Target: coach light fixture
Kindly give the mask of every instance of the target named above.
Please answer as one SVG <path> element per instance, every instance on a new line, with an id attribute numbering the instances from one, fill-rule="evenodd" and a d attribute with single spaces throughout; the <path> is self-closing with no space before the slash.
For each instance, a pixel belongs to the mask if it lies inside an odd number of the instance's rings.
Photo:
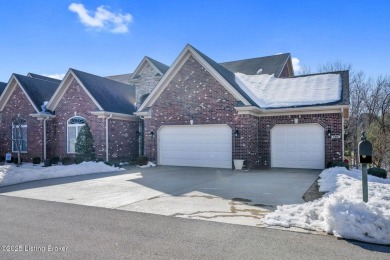
<path id="1" fill-rule="evenodd" d="M 239 137 L 240 134 L 238 130 L 236 129 L 234 133 L 235 138 L 236 137 Z"/>
<path id="2" fill-rule="evenodd" d="M 331 131 L 330 127 L 328 127 L 327 134 L 328 138 L 332 137 L 331 136 Z"/>
<path id="3" fill-rule="evenodd" d="M 153 129 L 151 132 L 150 130 L 150 134 L 153 139 L 155 133 L 154 133 Z"/>

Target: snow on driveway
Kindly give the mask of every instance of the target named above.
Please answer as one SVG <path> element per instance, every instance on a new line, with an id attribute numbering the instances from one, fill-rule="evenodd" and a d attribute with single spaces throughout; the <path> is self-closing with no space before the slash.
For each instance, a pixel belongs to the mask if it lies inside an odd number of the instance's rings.
<path id="1" fill-rule="evenodd" d="M 318 231 L 324 231 L 338 237 L 358 240 L 366 242 L 381 244 L 390 244 L 390 180 L 368 175 L 369 199 L 367 204 L 362 201 L 362 193 L 361 170 L 347 170 L 343 166 L 324 170 L 320 175 L 321 179 L 319 181 L 320 191 L 327 192 L 322 198 L 314 201 L 301 204 L 288 205 L 278 206 L 277 210 L 265 216 L 264 222 L 269 225 L 288 227 L 296 227 Z"/>
<path id="2" fill-rule="evenodd" d="M 126 170 L 122 168 L 118 168 L 111 166 L 107 165 L 102 162 L 81 162 L 83 163 L 64 166 L 60 165 L 48 167 L 41 167 L 41 165 L 35 165 L 26 163 L 19 167 L 13 164 L 1 165 L 0 168 L 0 187 L 10 185 L 32 181 L 38 180 L 55 178 L 88 174 L 95 173 L 108 172 Z"/>

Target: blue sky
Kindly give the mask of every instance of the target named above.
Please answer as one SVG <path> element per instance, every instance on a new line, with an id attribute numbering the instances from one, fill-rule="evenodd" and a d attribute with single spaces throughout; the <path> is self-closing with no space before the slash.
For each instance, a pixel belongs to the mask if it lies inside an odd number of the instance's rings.
<path id="1" fill-rule="evenodd" d="M 300 65 L 310 66 L 313 70 L 320 64 L 336 61 L 352 64 L 355 70 L 363 70 L 368 76 L 390 75 L 390 20 L 389 16 L 390 1 L 349 1 L 345 0 L 281 1 L 244 0 L 238 1 L 207 0 L 187 1 L 183 0 L 161 1 L 130 0 L 126 1 L 90 0 L 75 1 L 19 0 L 0 0 L 0 52 L 1 60 L 0 81 L 7 82 L 12 73 L 26 74 L 30 72 L 47 75 L 64 74 L 70 67 L 103 76 L 132 72 L 145 55 L 170 65 L 188 42 L 215 60 L 219 62 L 263 56 L 289 52 L 300 61 Z"/>

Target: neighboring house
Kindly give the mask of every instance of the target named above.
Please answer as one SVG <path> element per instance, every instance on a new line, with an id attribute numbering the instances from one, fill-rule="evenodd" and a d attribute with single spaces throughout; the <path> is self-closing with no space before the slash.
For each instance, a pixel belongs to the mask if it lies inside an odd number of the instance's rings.
<path id="1" fill-rule="evenodd" d="M 53 113 L 53 117 L 50 123 L 51 130 L 48 134 L 47 138 L 51 144 L 47 147 L 49 156 L 70 157 L 74 157 L 75 153 L 75 145 L 78 133 L 81 127 L 86 123 L 89 123 L 94 140 L 94 144 L 97 158 L 104 160 L 116 160 L 134 158 L 138 156 L 138 138 L 137 134 L 138 126 L 138 117 L 134 116 L 135 108 L 135 88 L 126 84 L 73 69 L 69 69 L 57 90 L 53 95 L 47 105 L 47 109 Z M 46 115 L 36 115 L 43 117 Z"/>
<path id="2" fill-rule="evenodd" d="M 45 77 L 36 78 L 31 76 L 25 76 L 13 73 L 0 98 L 0 111 L 1 115 L 0 126 L 0 153 L 2 156 L 6 153 L 11 151 L 15 157 L 18 150 L 15 144 L 15 141 L 13 120 L 18 116 L 23 119 L 21 147 L 22 157 L 23 161 L 30 161 L 35 157 L 43 157 L 44 153 L 44 126 L 43 122 L 36 119 L 33 114 L 42 113 L 42 107 L 52 96 L 59 85 L 59 81 Z"/>
<path id="3" fill-rule="evenodd" d="M 349 75 L 347 71 L 294 77 L 290 54 L 284 54 L 267 57 L 267 61 L 262 64 L 259 60 L 251 59 L 219 64 L 190 45 L 187 45 L 135 114 L 143 118 L 145 127 L 145 153 L 151 160 L 163 165 L 232 168 L 232 159 L 245 159 L 249 167 L 277 167 L 322 169 L 329 160 L 343 160 L 343 120 L 348 117 L 349 99 Z"/>
<path id="4" fill-rule="evenodd" d="M 0 82 L 0 97 L 5 88 L 7 84 L 8 83 Z"/>

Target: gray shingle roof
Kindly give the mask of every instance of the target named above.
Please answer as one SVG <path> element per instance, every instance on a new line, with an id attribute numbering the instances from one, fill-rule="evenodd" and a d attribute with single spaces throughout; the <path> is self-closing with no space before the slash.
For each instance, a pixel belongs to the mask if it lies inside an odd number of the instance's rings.
<path id="1" fill-rule="evenodd" d="M 7 85 L 7 83 L 1 82 L 0 83 L 0 95 L 1 95 Z"/>
<path id="2" fill-rule="evenodd" d="M 71 70 L 87 89 L 90 93 L 105 111 L 117 113 L 131 114 L 136 111 L 135 106 L 135 87 L 133 86 L 109 79 L 73 69 Z"/>
<path id="3" fill-rule="evenodd" d="M 248 75 L 256 75 L 261 68 L 261 74 L 270 74 L 268 75 L 274 74 L 278 78 L 281 73 L 283 68 L 290 56 L 289 52 L 284 54 L 281 54 L 263 57 L 254 58 L 235 61 L 226 62 L 220 63 L 223 67 L 233 72 L 234 73 L 239 72 Z"/>
<path id="4" fill-rule="evenodd" d="M 126 73 L 128 74 L 123 74 L 108 76 L 106 78 L 117 81 L 122 83 L 129 84 L 131 76 L 132 76 L 132 73 Z"/>
<path id="5" fill-rule="evenodd" d="M 56 79 L 49 77 L 48 77 L 41 75 L 33 73 L 28 73 L 28 76 L 34 78 L 43 80 L 50 81 L 58 83 L 61 83 L 61 80 Z"/>
<path id="6" fill-rule="evenodd" d="M 23 75 L 15 74 L 14 75 L 18 81 L 19 81 L 23 88 L 25 90 L 32 101 L 38 109 L 40 112 L 42 106 L 45 101 L 49 101 L 52 96 L 60 84 L 60 82 L 56 82 L 45 80 L 29 77 Z"/>
<path id="7" fill-rule="evenodd" d="M 235 76 L 233 72 L 227 69 L 210 58 L 192 46 L 190 45 L 201 57 L 205 60 L 232 86 L 252 105 L 256 106 L 256 104 L 241 88 L 236 82 L 235 80 Z"/>
<path id="8" fill-rule="evenodd" d="M 146 57 L 161 71 L 164 75 L 168 70 L 169 68 L 170 67 L 160 62 L 149 57 Z"/>

